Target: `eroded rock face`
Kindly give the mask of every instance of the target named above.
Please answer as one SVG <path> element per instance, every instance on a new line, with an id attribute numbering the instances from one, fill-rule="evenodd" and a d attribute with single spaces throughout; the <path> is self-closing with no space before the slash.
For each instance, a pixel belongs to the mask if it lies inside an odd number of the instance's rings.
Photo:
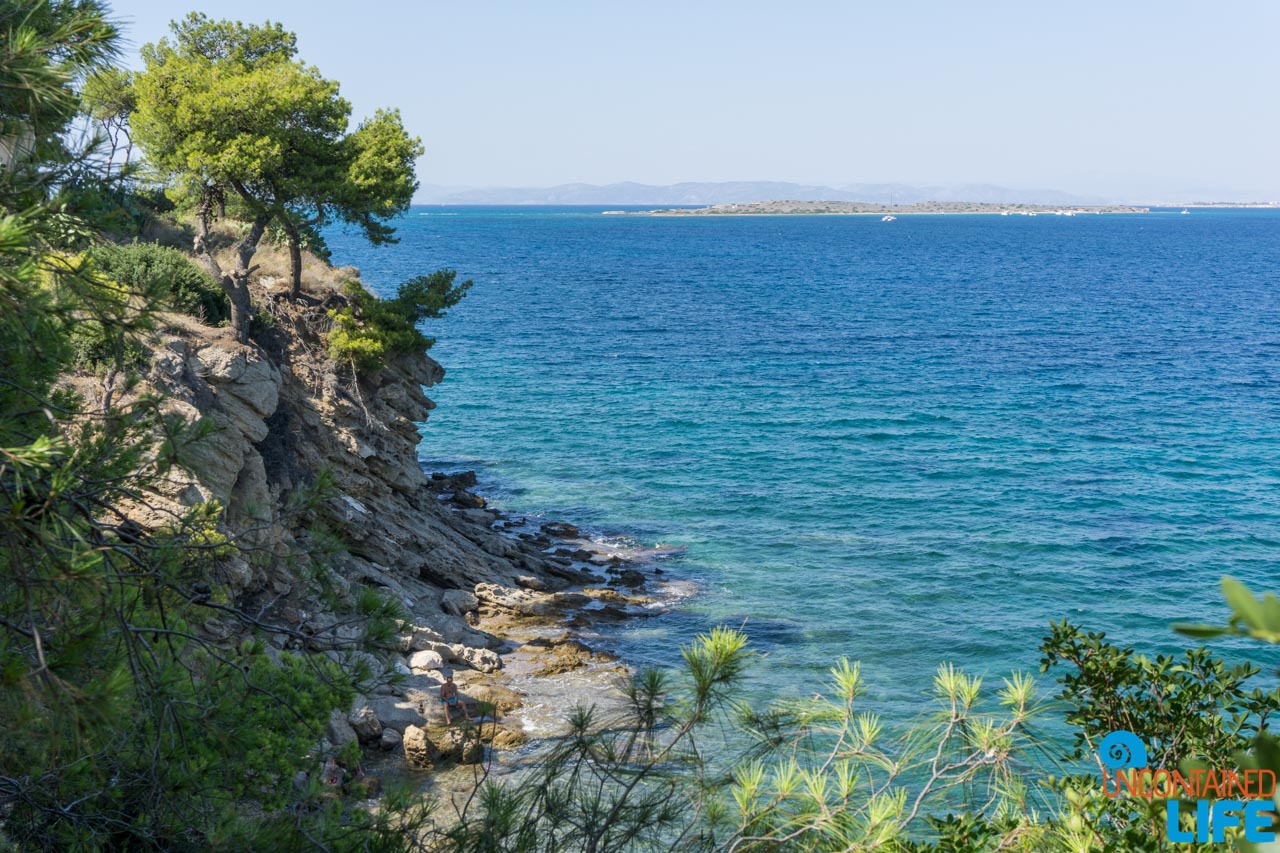
<path id="1" fill-rule="evenodd" d="M 276 411 L 282 378 L 279 370 L 258 347 L 222 342 L 194 351 L 188 358 L 188 367 L 192 373 L 204 379 L 213 390 L 216 408 L 227 416 L 230 423 L 252 442 L 262 441 L 270 430 L 264 421 Z"/>
<path id="2" fill-rule="evenodd" d="M 519 539 L 502 531 L 510 526 L 476 494 L 474 472 L 427 477 L 418 461 L 419 425 L 434 406 L 422 390 L 443 378 L 444 369 L 425 355 L 401 357 L 354 383 L 349 372 L 330 363 L 322 331 L 328 327 L 321 293 L 304 281 L 315 300 L 271 301 L 277 327 L 247 346 L 237 342 L 229 329 L 212 329 L 175 316 L 157 341 L 146 379 L 133 394 L 163 391 L 165 412 L 208 431 L 181 451 L 191 473 L 176 472 L 135 515 L 144 530 L 165 525 L 191 505 L 214 499 L 224 506 L 223 523 L 249 549 L 216 568 L 215 582 L 256 618 L 289 629 L 269 639 L 270 653 L 318 653 L 345 664 L 358 660 L 377 671 L 390 666 L 406 677 L 392 684 L 385 678 L 364 688 L 368 694 L 350 714 L 333 712 L 325 737 L 336 748 L 355 741 L 392 750 L 402 741 L 423 767 L 434 764 L 443 752 L 458 752 L 456 760 L 478 760 L 484 749 L 447 734 L 431 747 L 422 727 L 436 734 L 440 670 L 453 664 L 483 673 L 498 672 L 512 644 L 475 626 L 482 610 L 556 620 L 590 600 L 580 594 L 556 592 L 594 577 L 566 558 L 544 555 L 552 536 L 579 536 L 570 525 L 547 525 L 546 534 Z M 362 632 L 339 607 L 371 589 L 397 601 L 412 615 L 401 627 L 398 654 L 357 652 Z M 313 577 L 299 573 L 297 555 L 316 545 L 315 530 L 337 530 L 347 549 L 330 560 L 325 595 L 320 595 Z M 252 632 L 229 617 L 202 621 L 210 638 L 233 645 Z M 464 689 L 504 713 L 519 705 L 516 697 L 473 684 Z M 298 500 L 322 473 L 331 477 L 331 496 L 297 511 Z M 494 742 L 517 744 L 524 734 L 513 727 Z M 272 296 L 258 288 L 252 297 L 265 306 Z"/>

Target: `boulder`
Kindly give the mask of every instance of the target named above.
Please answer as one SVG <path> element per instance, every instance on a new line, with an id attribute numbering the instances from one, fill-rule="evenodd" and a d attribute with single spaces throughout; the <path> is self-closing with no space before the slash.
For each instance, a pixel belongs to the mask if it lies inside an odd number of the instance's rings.
<path id="1" fill-rule="evenodd" d="M 525 616 L 540 616 L 551 615 L 556 610 L 552 597 L 529 590 L 503 586 L 492 583 L 478 583 L 475 588 L 475 595 L 479 603 L 500 612 L 506 611 Z"/>
<path id="2" fill-rule="evenodd" d="M 501 658 L 492 650 L 470 647 L 458 644 L 452 647 L 456 659 L 471 668 L 486 673 L 490 673 L 502 668 Z"/>
<path id="3" fill-rule="evenodd" d="M 514 749 L 526 745 L 529 741 L 529 735 L 522 730 L 503 726 L 498 728 L 493 734 L 490 741 L 492 746 L 499 749 Z"/>
<path id="4" fill-rule="evenodd" d="M 547 585 L 545 581 L 534 576 L 528 575 L 520 575 L 515 578 L 515 582 L 521 587 L 527 589 L 535 591 L 546 591 Z"/>
<path id="5" fill-rule="evenodd" d="M 409 660 L 409 667 L 414 674 L 423 674 L 444 668 L 445 662 L 443 656 L 432 650 L 422 650 L 412 654 Z"/>
<path id="6" fill-rule="evenodd" d="M 415 725 L 411 725 L 405 730 L 402 741 L 407 763 L 417 769 L 430 770 L 434 769 L 440 756 L 439 752 L 428 737 L 425 730 Z"/>
<path id="7" fill-rule="evenodd" d="M 484 509 L 487 504 L 484 498 L 463 489 L 458 489 L 453 494 L 453 499 L 454 503 L 461 507 L 468 509 Z"/>
<path id="8" fill-rule="evenodd" d="M 396 696 L 378 696 L 371 699 L 368 704 L 384 728 L 390 728 L 403 733 L 411 726 L 421 724 L 424 720 L 418 704 Z"/>
<path id="9" fill-rule="evenodd" d="M 367 745 L 379 741 L 382 735 L 384 728 L 374 710 L 366 705 L 349 715 L 347 721 L 362 745 Z"/>
<path id="10" fill-rule="evenodd" d="M 491 648 L 499 648 L 504 644 L 501 639 L 476 630 L 461 617 L 442 613 L 433 620 L 439 636 L 443 637 L 443 642 L 451 647 L 459 643 L 471 646 Z M 434 646 L 431 649 L 440 653 L 448 660 L 450 654 Z"/>
<path id="11" fill-rule="evenodd" d="M 465 698 L 471 703 L 484 703 L 496 710 L 498 717 L 507 714 L 521 707 L 523 703 L 521 695 L 507 687 L 497 684 L 489 684 L 481 683 L 468 686 Z"/>
<path id="12" fill-rule="evenodd" d="M 461 517 L 471 524 L 487 528 L 491 527 L 498 517 L 494 512 L 483 509 L 465 509 L 460 512 Z"/>
<path id="13" fill-rule="evenodd" d="M 459 727 L 446 729 L 434 739 L 434 745 L 442 758 L 464 764 L 477 764 L 483 760 L 483 746 L 479 739 L 476 730 L 466 730 Z"/>
<path id="14" fill-rule="evenodd" d="M 450 654 L 449 649 L 449 641 L 438 631 L 428 626 L 414 625 L 408 637 L 408 651 L 432 650 L 446 657 Z"/>
<path id="15" fill-rule="evenodd" d="M 456 616 L 463 617 L 466 613 L 477 610 L 479 602 L 475 594 L 466 590 L 452 589 L 445 592 L 442 597 L 441 606 L 446 612 Z"/>
<path id="16" fill-rule="evenodd" d="M 398 732 L 393 729 L 388 728 L 384 728 L 379 741 L 379 745 L 382 750 L 387 751 L 393 750 L 403 741 L 403 736 Z"/>
<path id="17" fill-rule="evenodd" d="M 357 735 L 345 716 L 340 709 L 334 709 L 331 713 L 326 729 L 327 738 L 336 749 L 340 749 L 357 740 Z"/>

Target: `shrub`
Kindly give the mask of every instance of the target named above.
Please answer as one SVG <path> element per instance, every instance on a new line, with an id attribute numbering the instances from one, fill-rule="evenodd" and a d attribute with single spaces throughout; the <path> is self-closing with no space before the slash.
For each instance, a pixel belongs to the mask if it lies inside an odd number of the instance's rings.
<path id="1" fill-rule="evenodd" d="M 455 285 L 456 271 L 439 270 L 429 275 L 416 277 L 400 285 L 394 298 L 380 300 L 355 281 L 348 281 L 343 287 L 350 304 L 328 312 L 334 323 L 328 339 L 330 357 L 340 363 L 351 363 L 357 373 L 369 372 L 382 368 L 390 357 L 400 354 L 425 352 L 435 341 L 418 331 L 417 324 L 426 319 L 437 319 L 460 301 L 472 285 L 470 280 Z"/>
<path id="2" fill-rule="evenodd" d="M 136 243 L 127 245 L 96 245 L 89 253 L 100 271 L 130 291 L 156 294 L 174 310 L 199 318 L 208 325 L 224 325 L 230 317 L 230 306 L 226 295 L 213 279 L 178 250 L 148 243 Z"/>

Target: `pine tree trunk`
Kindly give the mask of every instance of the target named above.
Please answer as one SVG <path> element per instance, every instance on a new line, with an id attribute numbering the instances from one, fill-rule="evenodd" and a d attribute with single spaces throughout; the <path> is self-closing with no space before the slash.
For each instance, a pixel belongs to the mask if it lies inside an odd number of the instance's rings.
<path id="1" fill-rule="evenodd" d="M 290 271 L 291 275 L 289 297 L 293 300 L 297 300 L 300 294 L 302 269 L 301 244 L 301 235 L 294 224 L 285 217 L 283 224 L 288 240 L 290 259 Z"/>
<path id="2" fill-rule="evenodd" d="M 243 344 L 248 344 L 252 311 L 248 280 L 255 268 L 249 265 L 271 217 L 266 213 L 260 213 L 255 219 L 249 232 L 236 247 L 236 268 L 229 272 L 224 272 L 208 248 L 210 201 L 207 196 L 202 201 L 198 219 L 198 230 L 193 246 L 196 257 L 220 285 L 228 297 L 231 309 L 231 326 L 237 341 Z"/>
<path id="3" fill-rule="evenodd" d="M 252 317 L 252 309 L 246 274 L 244 278 L 233 274 L 224 276 L 223 287 L 229 298 L 231 311 L 230 320 L 231 326 L 239 343 L 246 344 L 249 340 L 250 325 Z"/>
<path id="4" fill-rule="evenodd" d="M 298 242 L 291 238 L 289 239 L 291 271 L 291 275 L 290 298 L 296 300 L 300 294 L 302 266 L 301 248 Z"/>

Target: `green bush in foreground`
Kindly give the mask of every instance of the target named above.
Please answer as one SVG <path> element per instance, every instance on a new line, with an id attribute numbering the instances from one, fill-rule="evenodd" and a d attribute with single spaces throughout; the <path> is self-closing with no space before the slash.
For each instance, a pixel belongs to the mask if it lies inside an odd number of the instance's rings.
<path id="1" fill-rule="evenodd" d="M 167 415 L 163 396 L 117 393 L 130 386 L 133 348 L 152 326 L 154 270 L 111 278 L 81 251 L 86 242 L 102 239 L 101 224 L 76 215 L 79 188 L 53 180 L 66 154 L 60 139 L 78 100 L 73 84 L 95 70 L 116 48 L 105 5 L 93 0 L 14 0 L 0 5 L 0 112 L 6 128 L 38 128 L 0 173 L 0 850 L 386 849 L 403 844 L 399 827 L 299 780 L 298 771 L 318 770 L 320 737 L 331 710 L 349 702 L 359 677 L 326 656 L 286 654 L 265 643 L 273 631 L 303 637 L 291 628 L 276 629 L 230 598 L 221 563 L 241 543 L 222 525 L 222 508 L 212 501 L 178 510 L 153 498 L 178 470 L 182 448 L 208 434 Z M 343 642 L 343 649 L 385 638 L 394 603 L 371 591 L 357 597 L 348 620 L 323 631 L 360 625 L 365 637 Z M 61 380 L 87 362 L 101 362 L 115 371 L 90 409 Z M 148 246 L 113 253 L 129 259 L 171 257 Z M 259 638 L 233 644 L 216 638 L 251 633 Z M 137 518 L 157 520 L 145 529 Z"/>
<path id="2" fill-rule="evenodd" d="M 230 316 L 230 304 L 226 295 L 207 273 L 198 267 L 184 254 L 174 249 L 149 243 L 136 243 L 128 245 L 98 244 L 88 252 L 97 268 L 106 276 L 133 293 L 155 292 L 166 306 L 197 318 L 207 325 L 218 326 L 226 323 Z"/>
<path id="3" fill-rule="evenodd" d="M 884 851 L 888 853 L 1079 853 L 1181 851 L 1207 853 L 1222 845 L 1172 843 L 1165 839 L 1165 802 L 1104 796 L 1094 750 L 1101 735 L 1120 727 L 1136 732 L 1151 744 L 1156 765 L 1174 767 L 1196 760 L 1221 769 L 1280 762 L 1280 749 L 1262 735 L 1256 760 L 1240 753 L 1280 705 L 1280 694 L 1248 689 L 1257 667 L 1229 667 L 1202 648 L 1188 651 L 1183 659 L 1145 657 L 1064 622 L 1054 625 L 1042 644 L 1045 670 L 1062 668 L 1056 702 L 1041 696 L 1032 678 L 1015 674 L 991 691 L 980 680 L 943 665 L 935 675 L 929 713 L 904 730 L 892 731 L 867 707 L 859 667 L 841 659 L 820 694 L 755 710 L 742 696 L 742 676 L 754 660 L 743 633 L 718 627 L 683 649 L 684 666 L 678 674 L 643 672 L 629 685 L 625 713 L 605 719 L 597 708 L 574 712 L 568 733 L 518 782 L 485 782 L 474 797 L 458 807 L 459 823 L 422 839 L 427 848 L 472 853 L 579 851 Z M 1070 746 L 1048 740 L 1041 726 L 1049 710 L 1060 710 L 1075 734 Z M 1191 828 L 1194 810 L 1183 810 L 1183 829 Z"/>
<path id="4" fill-rule="evenodd" d="M 394 298 L 378 299 L 355 281 L 348 281 L 343 289 L 349 305 L 329 311 L 333 324 L 328 337 L 329 356 L 341 364 L 350 364 L 357 374 L 375 371 L 385 366 L 389 358 L 402 354 L 426 352 L 435 340 L 422 334 L 416 326 L 424 320 L 440 318 L 463 298 L 472 285 L 470 280 L 455 285 L 456 271 L 439 270 L 429 275 L 419 276 L 400 285 Z"/>
<path id="5" fill-rule="evenodd" d="M 1021 775 L 1039 744 L 1031 725 L 1043 711 L 1032 679 L 1015 675 L 988 696 L 980 681 L 943 665 L 935 675 L 932 713 L 903 734 L 891 734 L 874 713 L 863 709 L 864 684 L 857 665 L 842 660 L 831 670 L 824 694 L 754 710 L 740 699 L 742 677 L 754 657 L 742 632 L 719 627 L 682 649 L 685 665 L 677 682 L 657 671 L 643 672 L 628 689 L 625 715 L 604 720 L 592 709 L 573 714 L 569 734 L 557 743 L 536 770 L 515 784 L 485 784 L 470 813 L 437 846 L 460 851 L 774 850 L 1044 850 L 1051 827 L 1036 822 L 1032 794 Z M 934 820 L 934 814 L 955 804 L 972 808 L 977 817 Z M 991 841 L 978 848 L 965 841 L 977 834 Z"/>

